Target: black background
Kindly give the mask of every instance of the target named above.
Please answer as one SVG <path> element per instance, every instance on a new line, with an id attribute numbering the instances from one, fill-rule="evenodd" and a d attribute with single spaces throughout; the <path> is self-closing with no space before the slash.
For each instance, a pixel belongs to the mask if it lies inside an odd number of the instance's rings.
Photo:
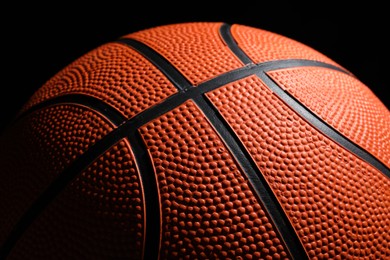
<path id="1" fill-rule="evenodd" d="M 387 93 L 390 85 L 389 64 L 388 16 L 385 6 L 373 5 L 366 3 L 343 6 L 329 2 L 314 1 L 313 6 L 293 3 L 255 1 L 251 2 L 240 1 L 236 2 L 191 2 L 185 1 L 176 3 L 162 2 L 126 2 L 98 2 L 84 6 L 67 2 L 51 4 L 25 4 L 15 1 L 2 6 L 1 24 L 2 66 L 0 101 L 0 131 L 10 123 L 20 108 L 35 91 L 57 72 L 85 53 L 109 41 L 115 40 L 123 35 L 155 26 L 173 23 L 196 21 L 218 21 L 232 24 L 236 23 L 268 30 L 292 38 L 318 50 L 349 70 L 364 83 L 390 108 L 390 99 Z"/>

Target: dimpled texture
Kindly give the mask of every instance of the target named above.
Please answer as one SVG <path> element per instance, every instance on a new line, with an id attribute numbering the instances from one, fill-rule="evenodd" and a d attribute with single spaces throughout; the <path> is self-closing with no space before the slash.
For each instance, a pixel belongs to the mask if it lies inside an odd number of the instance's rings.
<path id="1" fill-rule="evenodd" d="M 305 106 L 338 131 L 369 152 L 389 167 L 390 167 L 390 112 L 371 91 L 370 89 L 357 79 L 341 72 L 324 68 L 310 67 L 300 67 L 266 72 L 280 87 L 287 91 Z"/>
<path id="2" fill-rule="evenodd" d="M 376 259 L 386 259 L 390 257 L 390 179 L 320 133 L 282 102 L 255 75 L 219 88 L 207 94 L 244 144 L 280 202 L 311 259 L 347 259 L 372 257 Z"/>
<path id="3" fill-rule="evenodd" d="M 48 80 L 27 102 L 13 124 L 2 134 L 0 142 L 0 257 L 6 255 L 13 259 L 139 259 L 150 255 L 157 259 L 295 259 L 306 254 L 311 259 L 390 259 L 390 181 L 384 165 L 381 172 L 369 164 L 380 165 L 380 159 L 388 165 L 389 153 L 388 114 L 367 89 L 347 71 L 349 75 L 331 70 L 344 69 L 324 55 L 303 44 L 283 36 L 263 30 L 235 24 L 230 27 L 218 21 L 165 25 L 129 34 L 86 53 Z M 323 134 L 303 117 L 309 110 L 346 136 L 345 142 L 363 147 L 371 156 L 366 162 Z M 291 101 L 302 105 L 296 112 L 281 99 L 293 95 Z M 267 87 L 257 75 L 267 78 L 266 82 L 279 84 L 281 90 L 274 85 Z M 300 64 L 327 67 L 314 69 Z M 264 67 L 276 70 L 266 74 Z M 294 69 L 280 69 L 295 65 Z"/>
<path id="4" fill-rule="evenodd" d="M 126 259 L 141 259 L 143 248 L 143 235 L 144 221 L 142 188 L 140 184 L 140 178 L 134 164 L 133 157 L 128 142 L 123 139 L 98 158 L 84 171 L 73 180 L 45 210 L 31 226 L 17 244 L 8 259 Z"/>
<path id="5" fill-rule="evenodd" d="M 6 236 L 24 212 L 45 188 L 72 162 L 92 145 L 112 130 L 111 125 L 94 112 L 82 106 L 68 105 L 57 105 L 39 110 L 19 120 L 13 128 L 3 134 L 0 150 L 0 166 L 2 177 L 0 184 L 0 198 L 13 198 L 11 199 L 0 199 L 0 245 L 4 242 Z"/>
<path id="6" fill-rule="evenodd" d="M 339 67 L 341 66 L 323 54 L 302 43 L 281 35 L 267 31 L 262 29 L 245 26 L 246 25 L 233 24 L 231 28 L 231 32 L 234 38 L 241 49 L 256 63 L 278 60 L 289 59 L 304 59 L 323 62 Z"/>
<path id="7" fill-rule="evenodd" d="M 82 94 L 89 95 L 102 100 L 116 109 L 123 114 L 126 118 L 130 118 L 142 111 L 159 102 L 177 91 L 173 84 L 167 80 L 165 76 L 145 58 L 127 46 L 117 43 L 109 43 L 95 49 L 76 60 L 58 73 L 39 89 L 34 94 L 22 109 L 24 111 L 34 105 L 51 98 L 63 95 L 72 94 Z"/>
<path id="8" fill-rule="evenodd" d="M 231 155 L 202 113 L 191 100 L 144 126 L 140 130 L 152 156 L 157 176 L 160 198 L 162 217 L 161 259 L 243 259 L 254 259 L 265 258 L 282 259 L 287 257 L 287 253 L 274 227 L 268 218 L 263 207 L 255 196 L 250 185 Z"/>
<path id="9" fill-rule="evenodd" d="M 193 85 L 197 85 L 202 82 L 229 71 L 243 66 L 242 62 L 237 58 L 221 39 L 219 35 L 219 29 L 222 23 L 216 23 L 194 22 L 195 23 L 178 24 L 160 26 L 151 30 L 146 30 L 127 35 L 126 37 L 138 40 L 153 48 L 163 56 L 190 81 Z"/>

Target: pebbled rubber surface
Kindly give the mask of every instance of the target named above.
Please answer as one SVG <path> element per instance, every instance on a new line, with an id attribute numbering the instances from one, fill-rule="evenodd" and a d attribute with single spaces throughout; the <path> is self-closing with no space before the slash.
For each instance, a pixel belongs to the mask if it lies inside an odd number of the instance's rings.
<path id="1" fill-rule="evenodd" d="M 188 101 L 182 105 L 168 113 L 154 120 L 140 129 L 144 140 L 150 151 L 156 171 L 159 189 L 162 218 L 161 259 L 181 259 L 186 257 L 207 259 L 252 258 L 257 259 L 266 254 L 275 259 L 289 257 L 281 239 L 270 221 L 264 208 L 253 193 L 253 189 L 232 156 L 212 128 L 202 113 L 192 101 Z"/>
<path id="2" fill-rule="evenodd" d="M 263 30 L 235 24 L 230 26 L 219 22 L 196 22 L 162 26 L 132 33 L 87 53 L 55 75 L 34 94 L 21 111 L 20 115 L 0 139 L 0 218 L 0 258 L 19 259 L 29 258 L 116 259 L 345 259 L 386 259 L 390 257 L 390 204 L 389 135 L 390 113 L 366 86 L 345 69 L 324 55 L 292 39 Z"/>
<path id="3" fill-rule="evenodd" d="M 16 223 L 19 217 L 51 182 L 82 153 L 113 129 L 112 125 L 104 118 L 83 106 L 75 105 L 54 105 L 37 111 L 18 121 L 11 131 L 7 131 L 2 138 L 0 153 L 2 159 L 0 164 L 2 179 L 0 183 L 0 197 L 13 199 L 0 199 L 0 205 L 1 212 L 0 217 L 0 243 L 3 243 L 7 235 Z"/>
<path id="4" fill-rule="evenodd" d="M 97 159 L 84 171 L 72 181 L 46 209 L 32 225 L 15 247 L 8 259 L 67 259 L 71 258 L 82 259 L 93 257 L 95 259 L 141 258 L 143 250 L 144 212 L 142 189 L 139 176 L 135 166 L 132 154 L 127 141 L 121 140 Z M 28 242 L 35 240 L 34 244 Z"/>
<path id="5" fill-rule="evenodd" d="M 384 163 L 388 167 L 390 167 L 390 120 L 390 111 L 383 106 L 378 98 L 359 80 L 344 73 L 328 69 L 313 67 L 307 67 L 303 68 L 292 68 L 266 72 L 278 85 L 293 96 L 301 103 L 338 131 L 358 145 L 368 151 Z"/>
<path id="6" fill-rule="evenodd" d="M 22 110 L 22 112 L 41 102 L 60 96 L 72 94 L 83 94 L 97 98 L 105 102 L 117 110 L 128 119 L 177 92 L 176 88 L 166 78 L 163 74 L 141 55 L 132 49 L 117 43 L 107 43 L 84 55 L 58 73 L 53 77 L 32 96 Z"/>
<path id="7" fill-rule="evenodd" d="M 243 142 L 278 198 L 301 240 L 310 258 L 318 257 L 326 259 L 338 256 L 342 258 L 349 256 L 364 257 L 370 255 L 384 257 L 389 255 L 388 240 L 390 236 L 390 231 L 383 228 L 389 225 L 390 214 L 389 205 L 390 186 L 388 178 L 365 162 L 347 151 L 320 133 L 276 97 L 259 78 L 252 76 L 215 90 L 207 94 Z"/>

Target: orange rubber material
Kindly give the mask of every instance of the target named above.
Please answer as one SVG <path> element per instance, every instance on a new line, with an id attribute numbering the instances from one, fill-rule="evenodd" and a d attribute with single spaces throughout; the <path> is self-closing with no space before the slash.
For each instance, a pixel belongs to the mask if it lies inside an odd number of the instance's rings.
<path id="1" fill-rule="evenodd" d="M 227 26 L 221 22 L 194 22 L 159 26 L 128 34 L 87 53 L 57 73 L 32 95 L 13 124 L 0 138 L 0 254 L 8 255 L 8 259 L 44 258 L 89 259 L 141 259 L 145 255 L 151 255 L 158 259 L 295 259 L 294 252 L 310 259 L 390 259 L 390 112 L 364 83 L 330 58 L 303 44 L 278 34 L 238 24 Z M 342 144 L 306 117 L 305 113 L 309 114 L 363 154 L 359 156 L 355 150 Z M 66 173 L 71 177 L 63 183 L 59 182 Z"/>

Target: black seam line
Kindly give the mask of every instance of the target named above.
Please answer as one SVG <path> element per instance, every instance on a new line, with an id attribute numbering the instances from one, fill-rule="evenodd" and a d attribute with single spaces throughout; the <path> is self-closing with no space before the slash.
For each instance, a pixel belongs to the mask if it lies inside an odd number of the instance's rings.
<path id="1" fill-rule="evenodd" d="M 145 219 L 146 225 L 144 241 L 143 253 L 147 259 L 157 259 L 159 243 L 155 241 L 160 240 L 155 234 L 155 230 L 159 228 L 160 216 L 158 201 L 159 201 L 156 181 L 154 177 L 154 171 L 150 157 L 140 135 L 134 126 L 133 121 L 129 119 L 127 128 L 118 127 L 109 133 L 102 139 L 94 144 L 61 173 L 34 202 L 22 216 L 11 231 L 4 243 L 0 249 L 0 259 L 4 259 L 11 251 L 23 234 L 34 221 L 45 209 L 66 187 L 75 177 L 106 151 L 126 136 L 129 141 L 142 183 L 145 209 L 146 214 Z M 75 94 L 54 98 L 35 107 L 30 112 L 52 105 L 67 104 L 83 105 L 95 111 L 99 112 L 114 124 L 119 125 L 126 121 L 125 117 L 114 108 L 107 104 L 96 98 L 84 95 Z"/>
<path id="2" fill-rule="evenodd" d="M 116 126 L 118 126 L 127 120 L 126 119 L 125 116 L 121 114 L 118 110 L 99 99 L 85 94 L 67 94 L 62 96 L 58 96 L 44 101 L 32 107 L 23 113 L 18 117 L 18 120 L 27 115 L 43 108 L 46 108 L 53 105 L 66 104 L 82 105 L 86 107 L 103 115 Z"/>
<path id="3" fill-rule="evenodd" d="M 257 74 L 266 84 L 276 94 L 289 105 L 295 111 L 314 125 L 323 133 L 348 150 L 367 162 L 380 171 L 385 175 L 390 178 L 390 171 L 387 166 L 364 149 L 347 138 L 342 135 L 339 131 L 335 129 L 302 105 L 298 100 L 278 86 L 266 73 L 266 71 L 274 70 L 278 69 L 276 65 L 272 68 L 266 68 L 262 71 L 257 72 Z M 241 49 L 230 33 L 231 25 L 224 24 L 220 29 L 220 32 L 222 37 L 231 49 L 242 62 L 247 63 L 251 60 Z M 322 63 L 316 64 L 317 65 L 342 72 L 354 77 L 353 74 L 339 67 L 320 62 Z M 296 59 L 296 66 L 293 65 L 294 61 L 290 62 L 289 66 L 298 67 L 302 66 L 301 61 Z"/>
<path id="4" fill-rule="evenodd" d="M 125 122 L 104 137 L 78 158 L 66 169 L 40 197 L 36 202 L 22 217 L 16 225 L 3 245 L 0 250 L 0 259 L 5 258 L 16 243 L 23 233 L 44 208 L 53 200 L 52 196 L 58 194 L 73 178 L 73 176 L 89 165 L 95 157 L 100 155 L 101 151 L 105 151 L 122 138 L 126 137 L 129 132 L 133 128 L 137 129 L 141 126 L 178 106 L 192 97 L 199 95 L 220 87 L 231 82 L 241 79 L 259 72 L 292 67 L 313 66 L 323 67 L 337 70 L 348 73 L 336 67 L 325 63 L 308 60 L 281 60 L 247 66 L 224 74 L 201 84 L 197 87 L 189 88 L 188 92 L 184 88 L 166 99 L 160 103 L 138 114 L 131 119 Z M 69 100 L 68 95 L 46 101 L 39 105 L 34 106 L 19 116 L 17 120 L 35 111 L 39 108 L 44 108 L 44 104 L 55 105 L 62 102 L 68 103 L 72 101 L 73 94 L 69 94 Z M 80 97 L 77 101 L 91 107 L 92 96 L 85 99 Z M 107 109 L 101 109 L 102 112 L 109 110 L 109 106 L 103 102 Z M 92 104 L 97 103 L 93 100 Z M 182 77 L 180 73 L 178 77 Z"/>
<path id="5" fill-rule="evenodd" d="M 92 162 L 105 151 L 111 147 L 121 139 L 123 135 L 122 133 L 124 129 L 120 128 L 116 128 L 82 154 L 57 177 L 46 190 L 45 189 L 42 193 L 22 216 L 12 230 L 5 241 L 0 250 L 0 259 L 5 259 L 17 242 L 32 223 L 38 217 L 60 192 L 64 190 L 69 183 L 73 180 L 75 176 L 81 172 Z"/>
<path id="6" fill-rule="evenodd" d="M 160 211 L 159 198 L 156 178 L 151 156 L 149 155 L 148 150 L 138 130 L 134 127 L 127 129 L 131 132 L 127 136 L 131 145 L 133 153 L 141 178 L 144 194 L 145 216 L 146 214 L 144 231 L 145 230 L 143 251 L 142 254 L 144 259 L 158 259 L 160 248 L 160 236 L 161 232 L 160 221 Z"/>
<path id="7" fill-rule="evenodd" d="M 193 88 L 186 79 L 181 79 L 181 85 L 177 85 L 180 80 L 173 81 L 174 86 L 179 89 L 179 92 L 172 95 L 168 99 L 174 97 L 179 93 L 194 89 L 202 89 L 203 93 L 217 88 L 221 86 L 259 72 L 298 67 L 308 67 L 312 66 L 317 67 L 332 69 L 352 76 L 349 72 L 338 67 L 326 63 L 310 60 L 289 59 L 287 60 L 281 60 L 265 62 L 257 64 L 249 64 L 243 67 L 225 73 L 219 76 L 204 82 Z M 97 109 L 97 110 L 103 114 L 110 113 L 113 121 L 120 125 L 121 118 L 123 115 L 114 108 L 109 108 L 108 104 L 94 97 L 83 94 L 71 94 L 66 94 L 46 100 L 38 104 L 33 106 L 19 115 L 16 119 L 14 123 L 23 117 L 39 109 L 49 105 L 54 105 L 60 103 L 75 103 L 87 106 L 91 106 L 91 102 Z M 159 64 L 155 62 L 154 65 L 161 69 Z M 139 115 L 143 115 L 147 110 L 140 113 Z M 101 104 L 102 108 L 101 109 L 97 103 Z M 170 64 L 166 66 L 173 67 Z M 167 73 L 166 71 L 162 73 Z M 185 86 L 184 88 L 180 86 Z"/>
<path id="8" fill-rule="evenodd" d="M 262 71 L 257 72 L 257 74 L 266 84 L 276 94 L 289 105 L 292 109 L 314 125 L 324 134 L 329 137 L 354 154 L 367 162 L 380 171 L 385 175 L 390 178 L 390 171 L 387 166 L 364 149 L 347 138 L 343 136 L 340 132 L 329 125 L 323 120 L 306 108 L 295 98 L 286 91 L 279 87 L 277 83 L 272 80 L 266 73 L 267 71 L 279 69 L 275 66 L 271 68 L 266 68 Z M 227 44 L 236 55 L 236 56 L 240 58 L 242 62 L 247 63 L 250 58 L 241 49 L 230 33 L 231 25 L 224 24 L 220 29 L 221 35 Z M 352 73 L 339 67 L 320 62 L 320 63 L 312 65 L 317 65 L 342 72 L 356 78 Z M 301 60 L 295 60 L 296 64 L 297 65 L 293 66 L 294 61 L 290 62 L 289 66 L 298 67 L 302 66 Z"/>
<path id="9" fill-rule="evenodd" d="M 158 68 L 179 90 L 185 90 L 192 87 L 192 86 L 184 76 L 168 61 L 161 55 L 145 44 L 136 40 L 129 38 L 121 38 L 116 41 L 117 43 L 124 44 L 138 52 L 142 55 Z"/>
<path id="10" fill-rule="evenodd" d="M 231 33 L 231 25 L 224 23 L 220 28 L 220 34 L 223 40 L 235 55 L 245 64 L 249 65 L 254 63 L 250 57 L 239 47 L 237 42 L 234 38 Z M 339 71 L 347 74 L 354 77 L 352 73 L 338 66 L 336 66 L 326 63 L 320 61 L 301 59 L 287 59 L 283 60 L 278 60 L 267 62 L 262 63 L 258 63 L 257 66 L 261 66 L 263 64 L 270 64 L 274 62 L 277 64 L 283 64 L 283 61 L 289 61 L 289 66 L 293 67 L 305 66 L 307 65 L 302 65 L 302 61 L 304 63 L 308 62 L 312 64 L 312 66 L 317 66 L 324 67 Z M 274 66 L 272 70 L 278 69 L 283 67 Z M 294 66 L 294 62 L 297 64 Z M 267 69 L 271 71 L 271 68 Z"/>
<path id="11" fill-rule="evenodd" d="M 254 62 L 243 52 L 241 48 L 239 48 L 237 43 L 231 34 L 231 25 L 224 23 L 220 28 L 220 34 L 222 39 L 226 44 L 231 51 L 245 64 L 253 64 Z"/>
<path id="12" fill-rule="evenodd" d="M 246 148 L 223 117 L 207 98 L 196 96 L 193 100 L 206 116 L 206 117 L 229 149 L 231 153 L 239 164 L 251 183 L 257 195 L 261 200 L 267 212 L 267 214 L 272 220 L 275 225 L 274 226 L 278 231 L 282 238 L 291 256 L 295 259 L 307 259 L 308 257 L 297 235 L 282 207 L 256 164 L 248 152 Z"/>
<path id="13" fill-rule="evenodd" d="M 302 259 L 306 259 L 307 255 L 300 241 L 283 210 L 276 197 L 271 190 L 265 193 L 263 191 L 270 189 L 267 184 L 266 180 L 259 180 L 262 175 L 254 162 L 247 162 L 252 159 L 249 154 L 243 155 L 243 153 L 246 149 L 240 141 L 236 142 L 233 136 L 238 140 L 238 138 L 223 117 L 216 117 L 215 113 L 220 114 L 216 110 L 214 114 L 209 112 L 214 110 L 201 98 L 204 93 L 232 81 L 232 76 L 237 79 L 249 75 L 252 67 L 258 69 L 262 67 L 249 64 L 243 68 L 237 70 L 233 72 L 229 72 L 196 87 L 192 87 L 178 70 L 158 54 L 145 45 L 140 45 L 134 40 L 125 44 L 130 44 L 135 50 L 141 52 L 170 79 L 174 79 L 173 83 L 179 89 L 178 98 L 182 99 L 186 95 L 186 100 L 182 100 L 180 104 L 190 98 L 195 101 L 205 114 L 207 118 L 211 121 L 224 142 L 229 147 L 232 154 L 235 155 L 237 160 L 241 166 L 244 166 L 243 170 L 253 185 L 262 203 L 268 207 L 266 207 L 280 234 L 292 256 Z M 240 53 L 240 49 L 236 47 L 233 51 L 245 59 L 245 55 Z M 229 35 L 224 34 L 224 38 L 230 43 Z M 182 82 L 182 84 L 186 84 L 185 87 L 179 86 L 177 82 Z M 270 63 L 272 68 L 279 63 Z M 227 33 L 223 29 L 220 33 Z"/>
<path id="14" fill-rule="evenodd" d="M 299 115 L 303 117 L 303 118 L 317 129 L 326 136 L 358 157 L 368 163 L 389 178 L 390 178 L 390 170 L 387 166 L 364 149 L 351 141 L 338 131 L 328 124 L 322 119 L 318 117 L 315 113 L 311 112 L 308 108 L 304 106 L 294 97 L 277 85 L 266 73 L 266 71 L 262 71 L 257 73 L 257 75 L 274 93 Z"/>

